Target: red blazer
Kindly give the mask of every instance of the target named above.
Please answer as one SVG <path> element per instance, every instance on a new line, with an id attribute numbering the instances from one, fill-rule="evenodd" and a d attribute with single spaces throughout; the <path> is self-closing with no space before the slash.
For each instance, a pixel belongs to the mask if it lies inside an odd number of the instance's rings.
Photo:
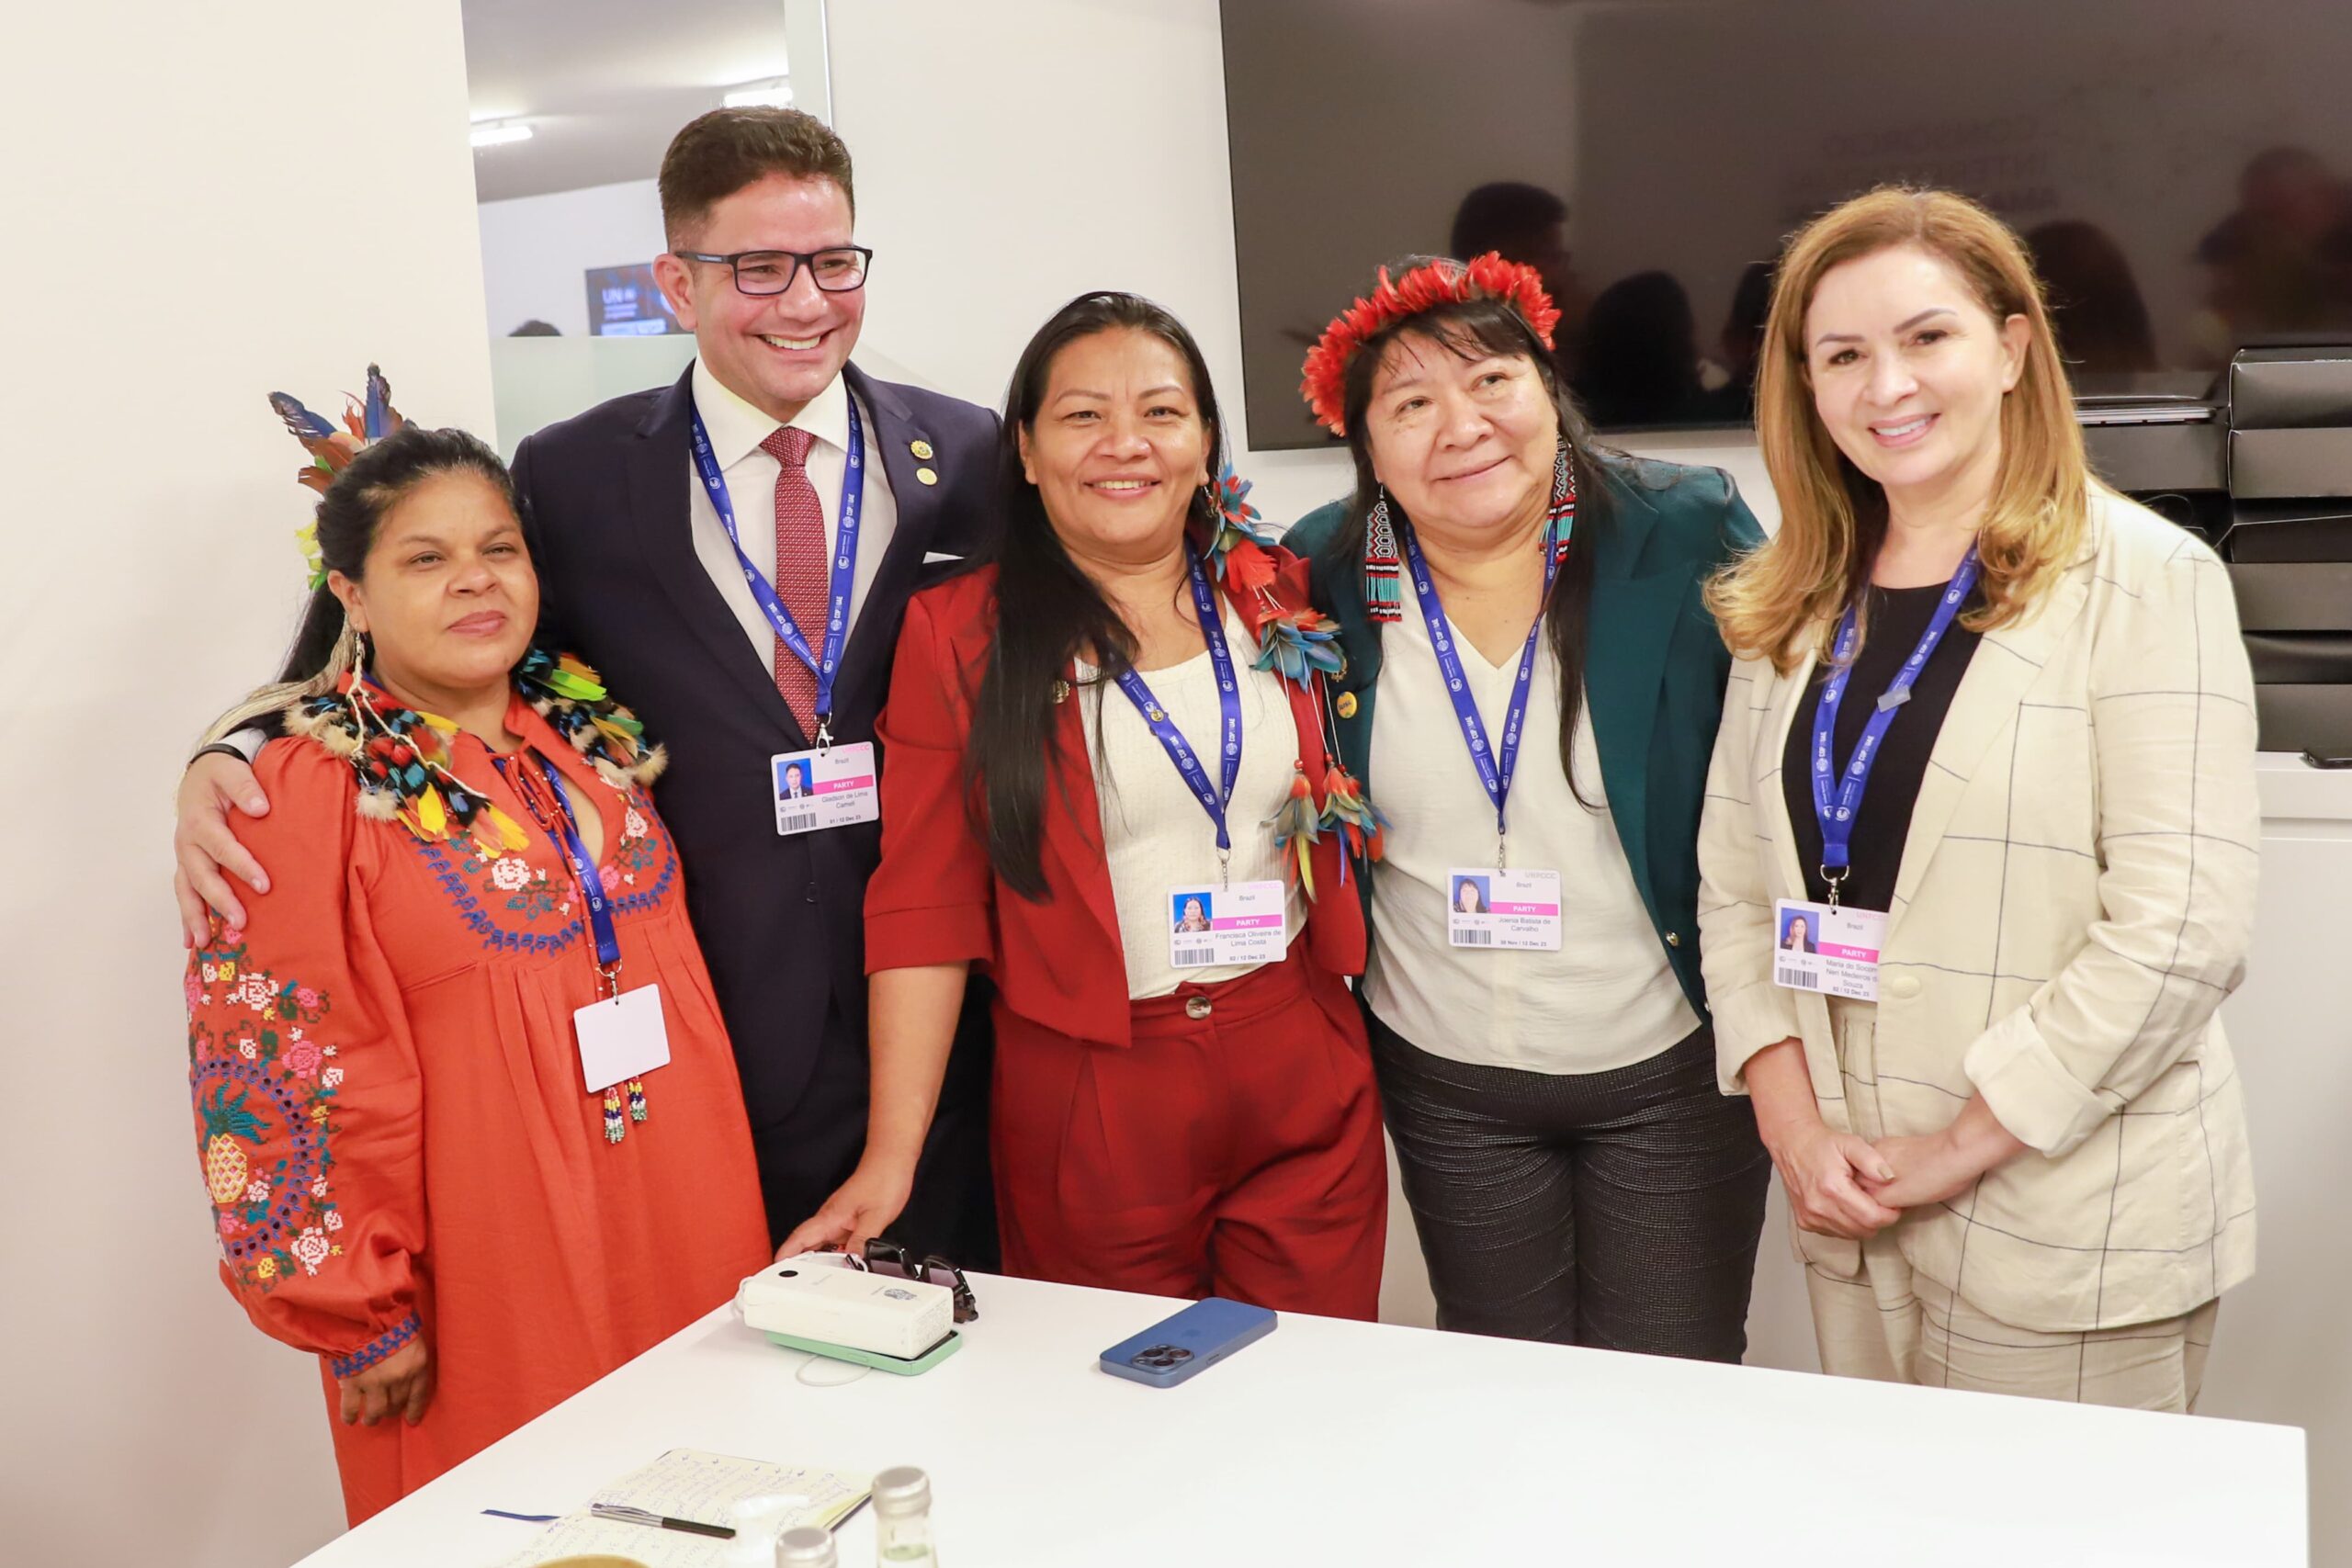
<path id="1" fill-rule="evenodd" d="M 994 570 L 989 567 L 916 593 L 909 603 L 886 706 L 876 727 L 884 757 L 881 777 L 882 857 L 866 892 L 866 972 L 963 961 L 985 964 L 1004 1005 L 1019 1015 L 1068 1035 L 1122 1048 L 1131 1043 L 1129 998 L 1096 793 L 1078 700 L 1059 705 L 1040 852 L 1049 897 L 1035 903 L 1001 886 L 967 813 L 963 771 L 973 707 L 990 649 L 996 615 Z M 1316 963 L 1337 975 L 1361 974 L 1366 942 L 1361 899 L 1344 884 L 1337 837 L 1327 832 L 1310 851 L 1318 897 L 1311 903 L 1306 940 Z M 1319 809 L 1328 763 L 1316 706 L 1308 694 L 1287 682 L 1300 755 Z M 1307 604 L 1306 561 L 1276 547 L 1277 595 L 1289 606 Z"/>

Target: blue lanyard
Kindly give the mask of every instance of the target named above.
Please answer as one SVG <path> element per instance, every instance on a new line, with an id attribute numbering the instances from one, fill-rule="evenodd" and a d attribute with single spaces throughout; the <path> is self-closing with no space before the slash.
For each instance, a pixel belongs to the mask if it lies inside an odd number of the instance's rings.
<path id="1" fill-rule="evenodd" d="M 1544 596 L 1521 652 L 1505 716 L 1502 740 L 1498 754 L 1491 749 L 1435 585 L 1408 521 L 1397 529 L 1431 645 L 1480 781 L 1497 811 L 1498 867 L 1507 829 L 1507 799 L 1516 762 L 1529 702 L 1537 643 L 1544 624 L 1544 609 L 1557 572 L 1560 537 L 1555 535 L 1556 525 L 1546 528 L 1543 537 Z"/>
<path id="2" fill-rule="evenodd" d="M 724 475 L 716 458 L 699 410 L 693 418 L 693 451 L 700 479 L 735 552 L 748 586 L 778 637 L 816 676 L 816 743 L 820 749 L 831 744 L 830 723 L 833 686 L 846 640 L 854 575 L 863 494 L 864 446 L 861 419 L 854 398 L 844 394 L 848 409 L 848 447 L 829 584 L 828 615 L 821 653 L 813 652 L 787 608 L 778 599 L 768 575 L 760 571 L 744 553 Z"/>
<path id="3" fill-rule="evenodd" d="M 1218 685 L 1222 734 L 1222 791 L 1213 785 L 1193 748 L 1151 692 L 1142 676 L 1130 667 L 1117 678 L 1117 684 L 1134 704 L 1214 824 L 1221 866 L 1229 861 L 1230 842 L 1227 813 L 1234 794 L 1242 753 L 1242 722 L 1236 670 L 1225 636 L 1221 615 L 1199 556 L 1187 545 L 1187 558 L 1194 607 L 1213 663 Z"/>
<path id="4" fill-rule="evenodd" d="M 607 997 L 616 994 L 620 954 L 614 920 L 603 886 L 599 868 L 589 855 L 581 836 L 573 811 L 556 768 L 543 756 L 535 757 L 546 777 L 559 814 L 557 834 L 572 874 L 587 905 L 604 992 Z"/>
<path id="5" fill-rule="evenodd" d="M 1859 627 L 1855 605 L 1849 604 L 1841 619 L 1832 651 L 1833 672 L 1819 692 L 1814 723 L 1811 767 L 1814 803 L 1822 840 L 1822 876 L 1828 885 L 1830 905 L 1836 908 L 1838 886 L 1848 876 L 1853 820 L 1861 802 L 1883 738 L 1907 699 L 1918 675 L 1950 627 L 1978 579 L 1981 565 L 1973 543 L 1947 586 L 1934 614 L 1916 647 L 1879 699 L 1841 774 L 1832 761 L 1837 715 L 1849 680 Z"/>

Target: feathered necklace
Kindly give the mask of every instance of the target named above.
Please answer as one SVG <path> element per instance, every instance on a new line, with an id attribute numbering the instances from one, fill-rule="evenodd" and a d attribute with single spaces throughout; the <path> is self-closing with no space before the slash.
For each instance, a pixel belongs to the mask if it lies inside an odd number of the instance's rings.
<path id="1" fill-rule="evenodd" d="M 395 702 L 359 668 L 345 676 L 335 691 L 297 700 L 283 714 L 288 733 L 313 740 L 350 763 L 360 784 L 356 810 L 368 818 L 398 821 L 419 839 L 435 842 L 468 839 L 484 861 L 526 848 L 531 840 L 523 827 L 481 792 L 458 777 L 449 766 L 449 746 L 455 725 Z M 535 647 L 513 671 L 513 687 L 616 792 L 650 784 L 667 763 L 663 748 L 647 742 L 641 722 L 612 698 L 593 669 L 571 655 L 555 656 Z"/>
<path id="2" fill-rule="evenodd" d="M 1341 880 L 1351 861 L 1381 859 L 1385 822 L 1341 760 L 1337 733 L 1329 710 L 1324 680 L 1344 674 L 1346 664 L 1335 622 L 1308 606 L 1287 608 L 1272 592 L 1278 570 L 1266 550 L 1277 542 L 1247 498 L 1250 487 L 1227 464 L 1209 491 L 1217 521 L 1208 552 L 1209 572 L 1222 581 L 1228 596 L 1260 641 L 1254 669 L 1272 671 L 1310 695 L 1322 728 L 1328 758 L 1322 807 L 1318 810 L 1302 761 L 1296 761 L 1288 799 L 1269 822 L 1289 874 L 1313 897 L 1315 891 L 1309 850 L 1325 830 L 1338 833 L 1341 841 Z"/>

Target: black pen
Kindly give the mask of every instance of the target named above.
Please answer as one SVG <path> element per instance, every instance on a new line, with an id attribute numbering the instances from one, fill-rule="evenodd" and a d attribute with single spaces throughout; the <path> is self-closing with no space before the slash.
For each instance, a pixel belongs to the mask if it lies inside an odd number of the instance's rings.
<path id="1" fill-rule="evenodd" d="M 603 1503 L 591 1503 L 589 1512 L 596 1517 L 722 1539 L 732 1539 L 737 1532 L 730 1527 L 662 1516 L 632 1506 Z"/>

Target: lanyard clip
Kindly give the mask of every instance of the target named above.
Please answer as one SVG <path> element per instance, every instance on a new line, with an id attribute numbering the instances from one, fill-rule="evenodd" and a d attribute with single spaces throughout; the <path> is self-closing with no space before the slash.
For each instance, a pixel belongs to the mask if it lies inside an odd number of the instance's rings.
<path id="1" fill-rule="evenodd" d="M 1229 872 L 1230 852 L 1227 848 L 1220 846 L 1217 851 L 1220 868 L 1220 885 L 1222 889 L 1230 889 Z"/>
<path id="2" fill-rule="evenodd" d="M 821 713 L 817 716 L 817 728 L 814 739 L 816 747 L 820 752 L 829 750 L 833 739 L 830 726 L 830 713 Z"/>
<path id="3" fill-rule="evenodd" d="M 1838 867 L 1834 870 L 1825 863 L 1816 868 L 1828 889 L 1827 907 L 1833 910 L 1838 908 L 1840 886 L 1850 874 L 1850 867 Z"/>
<path id="4" fill-rule="evenodd" d="M 600 999 L 610 1000 L 616 998 L 620 989 L 619 979 L 622 964 L 617 958 L 609 964 L 599 964 L 598 968 Z"/>

